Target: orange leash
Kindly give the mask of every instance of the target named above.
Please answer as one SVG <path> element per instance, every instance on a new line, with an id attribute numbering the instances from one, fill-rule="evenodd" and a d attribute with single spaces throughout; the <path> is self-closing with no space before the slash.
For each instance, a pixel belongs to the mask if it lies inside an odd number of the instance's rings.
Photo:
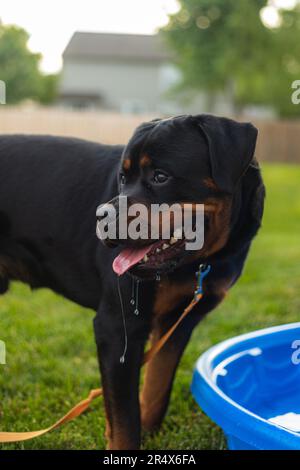
<path id="1" fill-rule="evenodd" d="M 23 441 L 35 438 L 55 429 L 72 420 L 83 413 L 90 405 L 93 400 L 98 397 L 102 395 L 102 389 L 98 388 L 90 391 L 89 396 L 85 399 L 81 401 L 76 405 L 65 415 L 55 423 L 48 428 L 36 431 L 20 432 L 0 432 L 0 442 L 3 443 L 16 442 Z"/>
<path id="2" fill-rule="evenodd" d="M 88 409 L 93 400 L 97 398 L 103 394 L 102 388 L 100 388 L 91 390 L 87 398 L 81 401 L 73 407 L 70 411 L 48 428 L 36 431 L 20 432 L 0 432 L 0 443 L 18 442 L 32 439 L 45 434 L 69 422 L 78 416 L 79 416 L 87 409 Z M 199 302 L 203 295 L 202 288 L 202 281 L 211 268 L 208 266 L 205 271 L 200 265 L 198 276 L 197 286 L 194 297 L 190 303 L 185 309 L 179 318 L 171 328 L 161 337 L 159 341 L 150 348 L 144 355 L 143 360 L 143 364 L 149 362 L 162 348 L 172 334 L 183 320 L 194 307 Z"/>

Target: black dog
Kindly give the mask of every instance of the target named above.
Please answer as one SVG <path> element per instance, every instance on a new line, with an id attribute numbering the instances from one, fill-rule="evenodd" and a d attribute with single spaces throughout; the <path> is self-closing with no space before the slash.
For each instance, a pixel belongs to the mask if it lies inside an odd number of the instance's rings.
<path id="1" fill-rule="evenodd" d="M 138 127 L 127 146 L 107 146 L 75 139 L 45 136 L 4 135 L 0 137 L 0 293 L 7 291 L 11 279 L 21 280 L 34 288 L 46 286 L 74 301 L 97 311 L 94 326 L 99 356 L 107 418 L 107 434 L 110 449 L 139 448 L 141 423 L 149 431 L 160 424 L 166 411 L 177 365 L 194 328 L 204 315 L 216 307 L 240 275 L 252 240 L 260 225 L 263 211 L 264 188 L 259 168 L 253 156 L 258 131 L 251 125 L 206 115 L 198 115 L 151 121 Z M 120 281 L 128 339 L 125 363 L 120 362 L 124 346 L 124 332 L 116 274 L 112 270 L 113 261 L 131 241 L 117 240 L 106 241 L 111 247 L 104 246 L 95 235 L 95 214 L 97 206 L 111 200 L 116 207 L 119 193 L 126 195 L 129 202 L 160 203 L 204 203 L 208 209 L 205 213 L 205 243 L 200 251 L 188 254 L 174 243 L 157 254 L 150 252 L 147 261 L 131 267 L 129 273 L 140 279 L 148 280 L 139 284 L 139 315 L 134 315 L 130 302 L 133 282 L 131 275 L 121 276 Z M 195 285 L 195 274 L 200 262 L 211 264 L 212 269 L 205 283 L 204 297 L 147 367 L 142 394 L 139 401 L 139 376 L 145 343 L 150 335 L 153 342 L 157 341 L 175 321 L 192 298 Z M 156 272 L 160 272 L 160 281 L 153 280 Z"/>

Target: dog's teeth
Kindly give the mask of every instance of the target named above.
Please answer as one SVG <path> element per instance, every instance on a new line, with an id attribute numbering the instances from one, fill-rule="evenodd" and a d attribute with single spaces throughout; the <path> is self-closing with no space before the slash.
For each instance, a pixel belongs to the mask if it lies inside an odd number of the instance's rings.
<path id="1" fill-rule="evenodd" d="M 162 245 L 162 249 L 164 250 L 170 247 L 169 246 L 169 245 L 165 243 Z"/>
<path id="2" fill-rule="evenodd" d="M 175 239 L 179 239 L 182 238 L 182 230 L 179 228 L 177 228 L 174 232 L 173 236 L 174 236 Z"/>
<path id="3" fill-rule="evenodd" d="M 146 254 L 143 259 L 144 262 L 147 262 L 149 258 L 148 257 Z"/>
<path id="4" fill-rule="evenodd" d="M 158 247 L 156 250 L 156 253 L 160 253 L 161 251 L 160 247 L 159 249 Z"/>
<path id="5" fill-rule="evenodd" d="M 174 244 L 178 241 L 175 237 L 171 237 L 170 241 L 170 245 Z"/>

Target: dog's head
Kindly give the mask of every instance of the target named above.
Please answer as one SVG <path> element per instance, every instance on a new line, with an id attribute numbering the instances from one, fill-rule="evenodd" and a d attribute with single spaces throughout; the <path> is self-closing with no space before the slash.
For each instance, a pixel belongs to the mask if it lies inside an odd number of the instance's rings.
<path id="1" fill-rule="evenodd" d="M 232 201 L 241 181 L 253 158 L 257 135 L 257 129 L 249 123 L 239 123 L 229 119 L 208 115 L 180 116 L 168 119 L 156 120 L 141 125 L 136 130 L 123 152 L 118 176 L 120 194 L 110 202 L 116 210 L 116 218 L 119 219 L 120 196 L 127 196 L 128 207 L 138 203 L 144 204 L 149 212 L 151 205 L 165 204 L 188 208 L 195 221 L 198 204 L 204 204 L 204 243 L 201 249 L 190 251 L 186 250 L 186 240 L 177 236 L 179 232 L 175 222 L 176 216 L 171 221 L 171 232 L 167 240 L 162 228 L 162 218 L 159 219 L 159 235 L 154 239 L 140 237 L 136 239 L 130 238 L 122 239 L 117 229 L 116 239 L 108 239 L 104 242 L 109 245 L 121 244 L 123 249 L 114 262 L 114 269 L 119 275 L 127 270 L 139 277 L 151 278 L 158 272 L 165 272 L 196 259 L 203 260 L 222 249 L 225 245 L 230 234 L 232 215 Z M 127 216 L 127 225 L 133 217 Z M 102 215 L 98 211 L 98 219 L 102 219 Z"/>

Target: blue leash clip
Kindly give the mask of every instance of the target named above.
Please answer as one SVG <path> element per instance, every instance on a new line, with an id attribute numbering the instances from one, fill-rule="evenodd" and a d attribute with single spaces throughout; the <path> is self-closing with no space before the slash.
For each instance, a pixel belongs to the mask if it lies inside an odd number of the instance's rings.
<path id="1" fill-rule="evenodd" d="M 196 272 L 197 280 L 197 284 L 196 289 L 194 293 L 194 297 L 196 301 L 198 295 L 202 295 L 203 293 L 203 281 L 206 276 L 207 276 L 211 269 L 211 265 L 201 264 L 199 266 L 199 270 L 200 271 Z"/>

